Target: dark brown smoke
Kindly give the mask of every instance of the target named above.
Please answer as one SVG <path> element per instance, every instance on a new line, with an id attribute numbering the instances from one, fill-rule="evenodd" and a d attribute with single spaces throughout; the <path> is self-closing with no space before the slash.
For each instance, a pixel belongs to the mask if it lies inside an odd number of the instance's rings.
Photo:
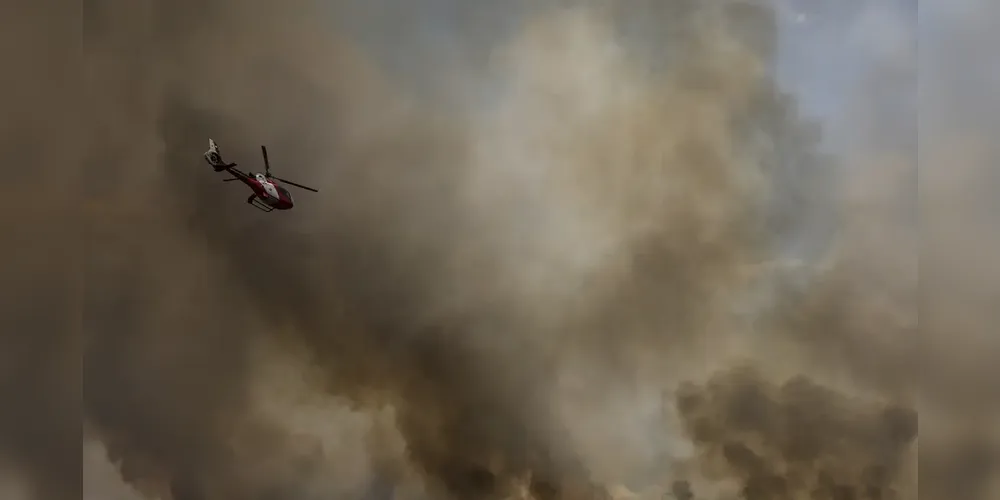
<path id="1" fill-rule="evenodd" d="M 7 498 L 76 498 L 81 477 L 79 451 L 80 366 L 79 323 L 81 305 L 73 299 L 79 271 L 78 229 L 71 192 L 78 173 L 74 167 L 84 144 L 76 135 L 82 123 L 79 107 L 79 26 L 70 10 L 51 1 L 21 4 L 5 4 L 2 10 L 2 59 L 7 68 L 0 88 L 2 173 L 7 180 L 2 191 L 9 204 L 0 222 L 4 234 L 0 277 L 5 285 L 0 298 L 0 310 L 5 326 L 0 331 L 0 444 L 0 496 Z M 47 18 L 44 29 L 36 22 Z"/>
<path id="2" fill-rule="evenodd" d="M 31 499 L 72 498 L 80 486 L 79 409 L 86 429 L 82 471 L 87 496 L 189 499 L 580 498 L 622 486 L 696 499 L 736 484 L 754 499 L 815 490 L 832 498 L 915 497 L 908 461 L 916 430 L 914 404 L 922 395 L 939 411 L 943 395 L 982 395 L 991 372 L 980 363 L 968 378 L 958 368 L 982 343 L 942 325 L 939 332 L 915 331 L 912 249 L 896 181 L 883 184 L 861 204 L 842 203 L 827 158 L 817 152 L 818 127 L 798 117 L 794 102 L 766 73 L 776 41 L 774 11 L 742 3 L 717 10 L 698 2 L 618 2 L 569 8 L 561 2 L 443 5 L 429 1 L 394 10 L 308 2 L 97 0 L 72 13 L 33 7 L 4 17 L 5 52 L 32 77 L 5 79 L 5 154 L 6 192 L 18 210 L 8 213 L 4 305 L 8 325 L 0 352 L 6 408 L 0 415 L 0 451 Z M 239 187 L 221 183 L 200 158 L 212 136 L 229 160 L 258 171 L 259 144 L 267 144 L 275 174 L 321 188 L 319 194 L 296 192 L 296 210 L 265 215 L 249 210 Z M 943 438 L 931 466 L 940 492 L 988 479 L 992 453 Z M 811 237 L 839 223 L 837 252 L 791 284 L 771 273 L 783 238 Z M 916 166 L 865 151 L 848 161 L 906 177 Z M 448 19 L 450 38 L 419 47 L 412 41 L 428 21 Z M 681 395 L 665 417 L 647 410 L 679 386 Z M 941 342 L 944 361 L 926 355 L 927 338 Z M 933 397 L 921 393 L 914 379 L 937 383 Z M 755 368 L 734 371 L 732 356 Z"/>
<path id="3" fill-rule="evenodd" d="M 535 470 L 543 483 L 563 473 L 554 468 L 568 460 L 551 456 L 539 385 L 542 376 L 530 357 L 518 352 L 519 370 L 510 370 L 508 353 L 496 361 L 468 335 L 491 322 L 494 335 L 509 335 L 498 312 L 433 313 L 445 285 L 438 283 L 460 231 L 467 226 L 454 184 L 469 159 L 459 117 L 429 109 L 416 113 L 359 59 L 352 44 L 329 34 L 311 7 L 238 4 L 146 4 L 126 5 L 91 5 L 87 61 L 93 65 L 92 100 L 105 99 L 108 112 L 100 115 L 93 162 L 111 186 L 92 205 L 97 220 L 89 235 L 91 261 L 84 378 L 86 417 L 127 480 L 151 492 L 165 488 L 173 498 L 266 498 L 310 495 L 303 485 L 316 477 L 309 467 L 288 469 L 263 463 L 265 474 L 251 473 L 265 455 L 293 459 L 286 431 L 252 416 L 254 340 L 265 334 L 291 349 L 304 344 L 327 390 L 367 410 L 393 405 L 399 431 L 405 436 L 407 461 L 428 478 L 428 487 L 462 498 L 486 496 L 502 486 L 503 478 Z M 204 150 L 207 136 L 218 140 L 230 158 L 252 158 L 258 140 L 267 143 L 282 175 L 320 184 L 324 197 L 300 197 L 300 206 L 313 205 L 313 214 L 281 221 L 249 215 L 219 186 L 208 184 L 188 152 Z M 342 466 L 321 456 L 317 465 Z M 326 494 L 357 495 L 334 488 Z M 500 457 L 495 474 L 487 468 Z"/>
<path id="4" fill-rule="evenodd" d="M 746 500 L 808 498 L 839 499 L 907 498 L 906 482 L 913 480 L 904 468 L 915 450 L 914 444 L 917 433 L 917 415 L 915 410 L 890 404 L 863 403 L 799 375 L 779 385 L 769 382 L 753 369 L 745 368 L 716 374 L 702 386 L 687 384 L 680 388 L 676 403 L 686 431 L 692 438 L 708 475 L 737 479 L 736 488 Z"/>

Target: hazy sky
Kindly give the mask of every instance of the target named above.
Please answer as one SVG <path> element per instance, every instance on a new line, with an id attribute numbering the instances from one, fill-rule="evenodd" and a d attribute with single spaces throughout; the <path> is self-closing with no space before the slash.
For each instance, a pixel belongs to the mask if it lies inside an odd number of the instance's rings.
<path id="1" fill-rule="evenodd" d="M 799 96 L 803 113 L 823 119 L 827 124 L 827 132 L 833 134 L 846 133 L 841 121 L 849 118 L 843 115 L 851 108 L 851 100 L 859 94 L 858 88 L 873 71 L 883 70 L 894 64 L 912 64 L 915 60 L 905 60 L 915 56 L 917 33 L 917 0 L 848 0 L 840 2 L 817 0 L 786 0 L 781 2 L 781 40 L 778 75 L 785 86 Z M 908 88 L 900 88 L 899 92 L 913 93 L 916 89 L 915 73 L 911 82 L 905 82 Z M 927 12 L 921 11 L 921 16 L 927 16 Z"/>
<path id="2" fill-rule="evenodd" d="M 829 140 L 839 142 L 837 136 L 851 131 L 844 114 L 859 94 L 858 87 L 871 72 L 915 53 L 917 30 L 917 0 L 774 0 L 780 19 L 781 39 L 777 76 L 786 88 L 799 96 L 802 112 L 825 121 Z M 398 70 L 401 75 L 428 75 L 420 66 L 458 58 L 480 64 L 488 55 L 486 48 L 500 41 L 517 20 L 525 5 L 523 0 L 473 1 L 441 0 L 412 0 L 406 3 L 395 0 L 369 0 L 364 2 L 348 2 L 355 15 L 347 16 L 353 22 L 348 28 L 358 34 L 389 66 Z M 938 2 L 952 7 L 936 6 L 922 11 L 922 24 L 944 11 L 960 10 L 962 2 Z M 413 82 L 433 91 L 437 82 Z M 900 92 L 915 92 L 916 78 L 909 89 L 900 89 Z M 408 50 L 398 51 L 399 44 L 405 44 Z"/>

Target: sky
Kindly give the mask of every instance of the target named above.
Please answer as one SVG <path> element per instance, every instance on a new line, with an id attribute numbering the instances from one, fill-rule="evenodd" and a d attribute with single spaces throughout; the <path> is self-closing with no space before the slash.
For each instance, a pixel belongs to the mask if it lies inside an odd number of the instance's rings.
<path id="1" fill-rule="evenodd" d="M 917 30 L 917 0 L 852 0 L 837 2 L 837 7 L 830 8 L 835 2 L 789 0 L 781 2 L 781 37 L 777 73 L 778 78 L 787 89 L 798 96 L 802 113 L 823 120 L 828 140 L 839 144 L 851 130 L 853 100 L 861 93 L 860 88 L 874 72 L 889 70 L 895 65 L 912 65 L 915 61 Z M 916 76 L 914 72 L 911 77 L 896 81 L 894 86 L 910 107 L 915 106 Z M 921 15 L 934 17 L 935 13 L 921 11 Z"/>

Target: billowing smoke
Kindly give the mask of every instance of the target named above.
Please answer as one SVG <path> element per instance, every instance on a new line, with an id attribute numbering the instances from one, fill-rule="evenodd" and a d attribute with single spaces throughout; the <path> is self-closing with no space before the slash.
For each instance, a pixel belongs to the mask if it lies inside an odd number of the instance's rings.
<path id="1" fill-rule="evenodd" d="M 593 466 L 562 418 L 580 399 L 564 388 L 603 373 L 608 391 L 622 385 L 637 352 L 669 347 L 668 338 L 690 344 L 712 325 L 711 317 L 756 247 L 752 220 L 767 191 L 766 174 L 738 133 L 767 92 L 763 66 L 736 42 L 724 43 L 724 21 L 705 15 L 705 28 L 674 56 L 679 69 L 650 76 L 615 35 L 615 19 L 598 11 L 537 8 L 499 48 L 489 69 L 497 89 L 490 96 L 420 103 L 367 62 L 355 44 L 334 38 L 308 13 L 261 12 L 241 3 L 238 12 L 200 8 L 188 15 L 175 3 L 165 10 L 107 11 L 104 16 L 149 16 L 108 26 L 142 25 L 140 41 L 114 32 L 90 38 L 96 64 L 113 64 L 96 75 L 128 89 L 139 110 L 109 121 L 96 163 L 121 166 L 109 182 L 123 187 L 104 199 L 102 239 L 134 253 L 102 262 L 88 291 L 99 299 L 88 311 L 90 334 L 85 366 L 86 414 L 128 480 L 149 490 L 166 489 L 176 498 L 290 496 L 363 494 L 369 482 L 323 481 L 324 474 L 374 458 L 356 474 L 376 483 L 415 476 L 426 491 L 465 499 L 500 495 L 527 476 L 536 495 L 589 487 Z M 307 410 L 290 401 L 283 412 L 259 409 L 277 381 L 261 375 L 268 360 L 287 350 L 300 354 L 292 364 L 315 367 L 312 384 L 356 409 L 327 412 L 328 426 L 350 426 L 357 413 L 392 411 L 369 425 L 386 437 L 356 443 L 357 449 L 308 452 L 297 450 L 293 436 Z M 323 196 L 299 198 L 301 208 L 286 220 L 248 216 L 227 188 L 187 174 L 191 151 L 201 151 L 212 135 L 230 159 L 248 158 L 265 141 L 281 175 L 319 184 Z M 140 53 L 120 75 L 114 63 Z M 138 217 L 143 229 L 116 218 Z M 135 156 L 149 158 L 133 169 Z"/>
<path id="2" fill-rule="evenodd" d="M 916 405 L 955 426 L 943 396 L 982 402 L 992 366 L 968 362 L 990 341 L 965 333 L 987 327 L 989 319 L 944 308 L 937 314 L 968 322 L 916 329 L 916 307 L 931 299 L 917 295 L 913 195 L 914 159 L 892 137 L 841 155 L 842 170 L 818 150 L 818 128 L 798 117 L 794 100 L 769 75 L 779 25 L 774 9 L 745 2 L 615 2 L 407 3 L 407 9 L 382 11 L 346 2 L 100 0 L 84 4 L 84 33 L 58 29 L 28 57 L 32 30 L 80 20 L 51 10 L 4 18 L 6 47 L 43 78 L 4 82 L 10 110 L 3 145 L 25 167 L 8 175 L 32 190 L 4 189 L 21 209 L 5 226 L 26 243 L 6 247 L 10 328 L 2 342 L 3 394 L 16 403 L 0 414 L 0 442 L 12 487 L 28 498 L 69 498 L 80 486 L 77 407 L 85 424 L 82 463 L 86 498 L 212 499 L 581 498 L 671 491 L 679 498 L 793 498 L 811 491 L 830 498 L 915 498 Z M 200 159 L 210 136 L 244 169 L 259 170 L 259 144 L 267 144 L 275 174 L 319 188 L 321 193 L 294 192 L 298 206 L 289 213 L 253 213 L 238 186 L 221 182 Z M 934 464 L 939 492 L 987 478 L 989 453 L 943 437 Z M 987 291 L 985 273 L 960 274 L 942 266 L 948 296 L 986 297 L 963 288 L 970 274 Z M 785 251 L 803 241 L 827 251 L 791 266 Z M 859 102 L 883 91 L 883 79 L 859 89 Z M 427 45 L 411 44 L 413 32 L 446 34 Z M 79 94 L 67 81 L 81 73 L 85 77 Z M 895 69 L 889 81 L 906 81 L 906 70 Z M 978 261 L 939 252 L 966 266 Z M 882 104 L 859 107 L 885 116 Z"/>
<path id="3" fill-rule="evenodd" d="M 740 368 L 714 375 L 702 388 L 688 383 L 680 388 L 677 403 L 685 428 L 697 445 L 704 447 L 701 456 L 708 468 L 707 477 L 738 478 L 737 490 L 746 500 L 791 498 L 910 498 L 916 491 L 899 491 L 906 478 L 905 462 L 917 433 L 916 410 L 890 405 L 869 407 L 801 376 L 790 379 L 779 386 L 768 382 L 752 369 Z"/>

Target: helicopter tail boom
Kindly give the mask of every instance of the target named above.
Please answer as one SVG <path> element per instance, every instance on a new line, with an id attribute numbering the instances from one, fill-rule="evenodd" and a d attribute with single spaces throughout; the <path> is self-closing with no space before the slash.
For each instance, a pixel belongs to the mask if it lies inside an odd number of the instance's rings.
<path id="1" fill-rule="evenodd" d="M 213 139 L 209 138 L 209 149 L 204 154 L 205 159 L 213 168 L 217 172 L 221 172 L 229 168 L 235 167 L 237 163 L 225 163 L 222 157 L 220 149 Z"/>

